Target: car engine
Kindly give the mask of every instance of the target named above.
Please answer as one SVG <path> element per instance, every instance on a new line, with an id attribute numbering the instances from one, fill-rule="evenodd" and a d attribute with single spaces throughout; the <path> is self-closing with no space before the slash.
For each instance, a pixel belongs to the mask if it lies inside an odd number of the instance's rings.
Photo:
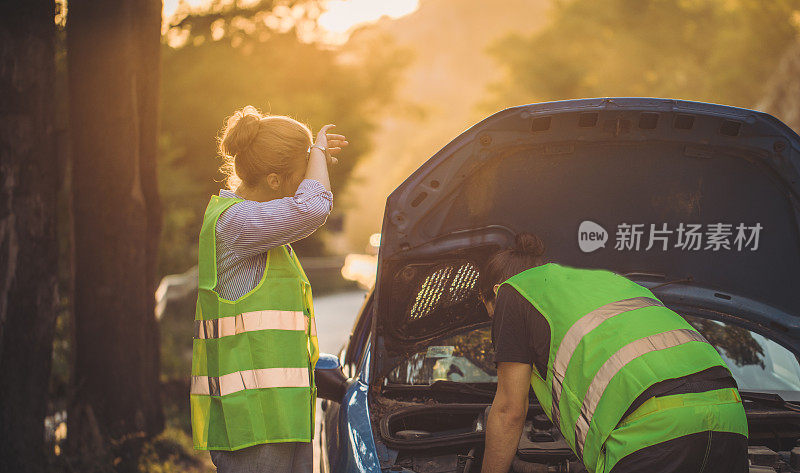
<path id="1" fill-rule="evenodd" d="M 526 421 L 518 446 L 516 456 L 512 462 L 511 469 L 516 473 L 573 472 L 586 472 L 581 462 L 576 458 L 559 430 L 551 422 L 545 414 L 541 413 Z"/>
<path id="2" fill-rule="evenodd" d="M 408 473 L 479 473 L 481 469 L 487 416 L 491 406 L 484 404 L 455 404 L 423 405 L 407 406 L 384 415 L 380 421 L 379 434 L 376 438 L 382 469 Z M 561 433 L 550 421 L 537 405 L 531 405 L 517 448 L 516 454 L 509 471 L 515 473 L 579 473 L 587 471 L 569 447 Z M 751 473 L 800 473 L 800 446 L 790 445 L 786 438 L 780 441 L 777 448 L 767 440 L 769 433 L 757 427 L 752 431 L 748 453 Z"/>

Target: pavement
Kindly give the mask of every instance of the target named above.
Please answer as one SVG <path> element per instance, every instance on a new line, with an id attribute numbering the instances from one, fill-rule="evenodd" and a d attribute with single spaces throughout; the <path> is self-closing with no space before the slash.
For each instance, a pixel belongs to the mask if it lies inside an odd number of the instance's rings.
<path id="1" fill-rule="evenodd" d="M 366 291 L 349 291 L 314 297 L 314 309 L 320 348 L 321 352 L 337 355 L 343 344 L 347 341 L 357 315 L 365 299 Z"/>

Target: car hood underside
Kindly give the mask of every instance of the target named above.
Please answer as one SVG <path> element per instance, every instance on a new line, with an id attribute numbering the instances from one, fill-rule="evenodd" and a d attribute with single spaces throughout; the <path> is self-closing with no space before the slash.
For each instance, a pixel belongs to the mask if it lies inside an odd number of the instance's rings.
<path id="1" fill-rule="evenodd" d="M 534 232 L 545 242 L 549 260 L 572 266 L 609 269 L 621 273 L 696 284 L 764 303 L 791 318 L 800 315 L 800 218 L 800 141 L 795 133 L 775 118 L 759 112 L 709 104 L 659 99 L 620 98 L 579 100 L 520 106 L 503 110 L 472 126 L 433 156 L 391 194 L 386 205 L 376 287 L 376 365 L 379 373 L 386 371 L 397 357 L 446 332 L 485 321 L 485 313 L 474 294 L 483 264 L 495 249 L 509 245 L 515 232 Z"/>

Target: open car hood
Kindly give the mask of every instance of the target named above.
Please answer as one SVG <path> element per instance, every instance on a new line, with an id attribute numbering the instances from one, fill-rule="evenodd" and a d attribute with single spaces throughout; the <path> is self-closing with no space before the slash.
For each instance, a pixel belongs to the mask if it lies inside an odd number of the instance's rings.
<path id="1" fill-rule="evenodd" d="M 512 243 L 514 232 L 534 232 L 545 241 L 548 259 L 570 266 L 605 269 L 664 282 L 675 281 L 719 291 L 719 298 L 731 301 L 731 294 L 773 309 L 776 321 L 796 338 L 800 311 L 800 138 L 776 118 L 756 111 L 695 102 L 642 98 L 605 98 L 533 104 L 504 109 L 466 130 L 433 156 L 398 187 L 387 199 L 376 283 L 375 362 L 378 375 L 384 374 L 402 357 L 444 333 L 486 321 L 486 314 L 475 293 L 483 263 L 496 248 Z"/>

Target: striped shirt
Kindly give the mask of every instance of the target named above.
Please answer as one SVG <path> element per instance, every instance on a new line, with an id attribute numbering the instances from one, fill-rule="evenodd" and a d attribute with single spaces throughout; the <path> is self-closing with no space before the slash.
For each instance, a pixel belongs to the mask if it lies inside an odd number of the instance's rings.
<path id="1" fill-rule="evenodd" d="M 262 202 L 246 200 L 232 205 L 221 214 L 216 225 L 216 242 L 218 279 L 216 292 L 228 300 L 236 300 L 254 288 L 262 278 L 268 251 L 273 248 L 305 238 L 312 233 L 325 222 L 332 208 L 333 195 L 316 180 L 304 179 L 293 196 Z M 243 198 L 228 189 L 221 189 L 219 193 L 221 197 Z"/>

